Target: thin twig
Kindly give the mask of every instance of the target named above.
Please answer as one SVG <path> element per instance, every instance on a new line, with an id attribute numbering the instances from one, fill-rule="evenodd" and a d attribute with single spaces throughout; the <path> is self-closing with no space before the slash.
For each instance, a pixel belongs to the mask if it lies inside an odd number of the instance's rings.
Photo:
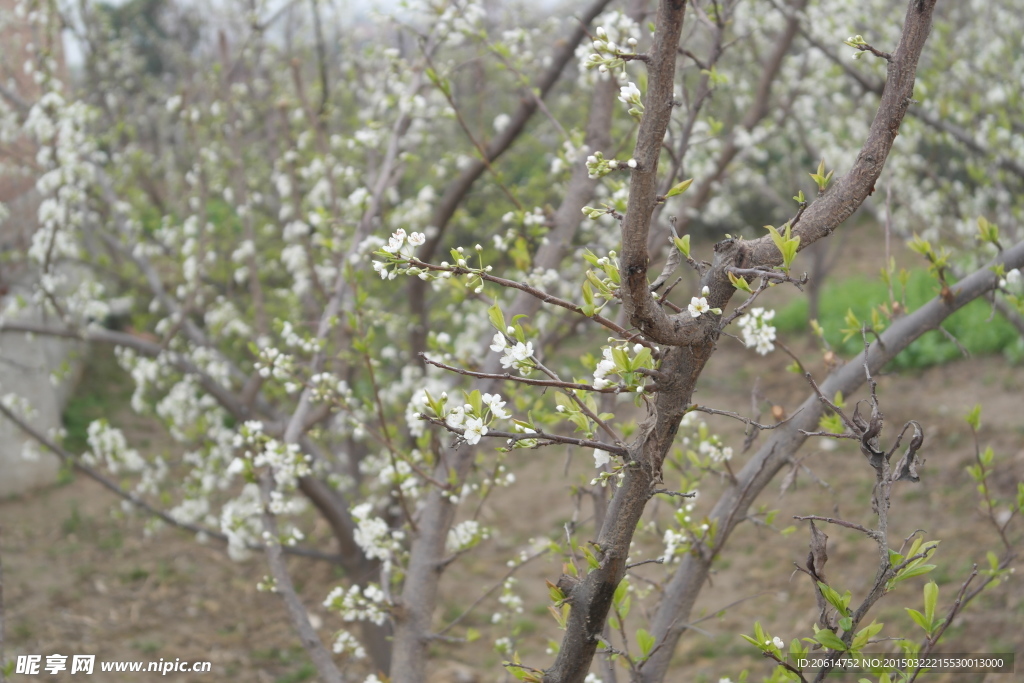
<path id="1" fill-rule="evenodd" d="M 56 455 L 65 463 L 97 482 L 102 486 L 146 513 L 159 519 L 170 526 L 197 534 L 202 534 L 226 545 L 229 541 L 226 535 L 218 531 L 192 523 L 182 522 L 137 496 L 123 489 L 116 483 L 85 463 L 77 456 L 55 443 L 42 433 L 24 421 L 5 406 L 0 403 L 0 413 L 41 445 Z M 308 549 L 288 546 L 282 550 L 289 554 L 334 562 L 341 560 L 339 556 Z M 251 545 L 250 549 L 259 551 L 260 545 Z"/>
<path id="2" fill-rule="evenodd" d="M 541 432 L 509 432 L 497 430 L 488 430 L 484 436 L 495 438 L 504 438 L 513 442 L 532 440 L 538 441 L 537 447 L 551 443 L 561 443 L 581 447 L 601 450 L 624 458 L 628 456 L 628 451 L 625 447 L 593 440 L 576 438 Z M 442 419 L 420 414 L 420 419 L 435 425 L 440 426 L 461 437 L 465 438 L 465 429 L 450 426 Z"/>
<path id="3" fill-rule="evenodd" d="M 589 318 L 614 332 L 621 337 L 629 341 L 640 343 L 649 347 L 653 344 L 639 335 L 629 332 L 624 328 L 612 321 L 599 315 L 586 316 L 581 307 L 548 293 L 524 283 L 494 276 L 488 273 L 457 266 L 444 266 L 428 263 L 415 258 L 409 258 L 409 264 L 416 267 L 436 271 L 449 272 L 455 275 L 465 275 L 470 274 L 504 287 L 517 289 L 533 296 L 542 302 L 561 307 Z"/>
<path id="4" fill-rule="evenodd" d="M 812 515 L 808 516 L 793 516 L 794 519 L 802 521 L 811 520 L 816 521 L 820 521 L 841 526 L 859 531 L 874 538 L 877 532 L 858 524 L 835 518 Z"/>
<path id="5" fill-rule="evenodd" d="M 467 376 L 481 379 L 506 380 L 536 386 L 588 391 L 600 393 L 616 394 L 622 392 L 624 385 L 619 385 L 599 389 L 591 385 L 557 380 L 543 380 L 524 377 L 507 373 L 488 373 L 473 371 L 443 363 L 427 357 L 423 352 L 418 355 L 428 364 L 448 371 Z"/>

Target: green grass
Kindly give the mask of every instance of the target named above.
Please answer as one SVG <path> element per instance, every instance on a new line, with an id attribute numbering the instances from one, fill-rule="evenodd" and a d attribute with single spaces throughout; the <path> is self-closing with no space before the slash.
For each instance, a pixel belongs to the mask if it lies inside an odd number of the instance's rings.
<path id="1" fill-rule="evenodd" d="M 63 422 L 66 432 L 64 447 L 73 453 L 80 453 L 87 450 L 87 428 L 92 421 L 101 418 L 109 418 L 119 410 L 128 405 L 133 391 L 133 383 L 129 375 L 118 365 L 110 347 L 94 346 L 85 359 L 83 374 L 63 413 Z"/>
<path id="2" fill-rule="evenodd" d="M 858 276 L 826 283 L 821 296 L 819 322 L 823 327 L 828 341 L 836 351 L 846 356 L 854 355 L 863 349 L 863 341 L 858 333 L 845 341 L 841 330 L 850 326 L 844 320 L 848 310 L 852 310 L 860 321 L 870 321 L 872 308 L 888 301 L 888 289 L 881 280 Z M 1018 363 L 1024 355 L 1016 329 L 999 315 L 992 316 L 990 304 L 982 300 L 975 300 L 948 318 L 943 325 L 972 355 L 1001 354 Z M 897 369 L 919 369 L 945 363 L 962 357 L 961 351 L 938 330 L 925 334 L 897 356 L 891 365 Z M 911 312 L 937 296 L 938 286 L 935 278 L 923 269 L 912 270 L 906 287 L 906 303 Z M 808 331 L 808 304 L 806 299 L 800 299 L 778 311 L 774 323 L 782 335 Z M 900 300 L 901 287 L 897 282 L 894 287 L 896 296 Z"/>

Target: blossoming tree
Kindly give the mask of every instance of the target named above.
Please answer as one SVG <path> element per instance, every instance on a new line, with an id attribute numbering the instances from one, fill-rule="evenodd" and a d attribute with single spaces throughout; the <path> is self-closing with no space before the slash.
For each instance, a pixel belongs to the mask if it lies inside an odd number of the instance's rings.
<path id="1" fill-rule="evenodd" d="M 160 61 L 145 60 L 136 43 L 87 8 L 64 14 L 58 3 L 22 0 L 15 9 L 44 35 L 26 66 L 45 94 L 35 103 L 3 88 L 3 136 L 30 135 L 39 142 L 39 228 L 26 256 L 39 275 L 22 299 L 48 311 L 47 324 L 2 323 L 4 332 L 69 336 L 112 346 L 135 382 L 132 407 L 162 419 L 182 456 L 142 452 L 105 419 L 89 426 L 87 453 L 70 453 L 56 435 L 33 429 L 29 408 L 7 395 L 0 411 L 65 460 L 159 522 L 223 543 L 234 557 L 263 552 L 270 572 L 260 586 L 280 594 L 322 681 L 423 681 L 431 642 L 455 635 L 499 650 L 512 677 L 531 681 L 662 680 L 708 574 L 757 496 L 810 436 L 855 439 L 875 473 L 877 529 L 864 529 L 881 556 L 873 587 L 856 605 L 824 581 L 825 541 L 811 520 L 810 574 L 822 609 L 815 631 L 789 645 L 757 626 L 752 643 L 779 664 L 773 679 L 809 680 L 830 670 L 801 671 L 786 659 L 813 646 L 831 654 L 858 650 L 879 632 L 867 612 L 901 580 L 921 573 L 933 543 L 890 549 L 885 525 L 893 485 L 918 479 L 922 428 L 913 421 L 887 443 L 871 374 L 974 298 L 997 295 L 1002 314 L 1019 321 L 1021 182 L 1020 94 L 1000 86 L 981 92 L 977 76 L 1022 56 L 1013 47 L 1019 20 L 1007 3 L 959 3 L 936 11 L 936 0 L 911 0 L 900 18 L 888 2 L 676 0 L 593 1 L 570 17 L 535 20 L 533 10 L 512 5 L 490 13 L 473 0 L 416 2 L 362 34 L 320 2 L 310 2 L 309 41 L 297 40 L 298 2 L 273 13 L 249 2 L 189 48 L 165 43 Z M 863 354 L 810 381 L 811 395 L 791 418 L 766 426 L 722 407 L 695 405 L 693 392 L 721 337 L 734 331 L 759 355 L 775 351 L 774 312 L 754 304 L 769 286 L 803 286 L 794 264 L 800 251 L 830 237 L 863 205 L 908 238 L 932 268 L 941 296 L 913 312 L 892 304 L 872 322 Z M 517 451 L 545 447 L 592 451 L 597 475 L 581 484 L 595 499 L 593 542 L 561 529 L 538 529 L 543 540 L 511 558 L 495 621 L 522 608 L 511 571 L 542 554 L 566 562 L 549 584 L 554 627 L 564 631 L 553 662 L 520 662 L 511 628 L 485 645 L 436 614 L 447 567 L 494 534 L 475 514 L 497 487 L 515 486 Z M 625 627 L 631 594 L 631 543 L 654 496 L 675 505 L 674 525 L 659 537 L 663 575 L 646 623 Z M 300 595 L 289 573 L 288 554 L 336 563 L 347 578 L 326 596 Z M 696 417 L 700 412 L 734 417 L 770 435 L 743 462 Z M 60 83 L 50 58 L 62 24 L 74 27 L 87 51 L 81 86 Z M 708 255 L 691 250 L 691 234 L 750 217 L 782 224 L 719 240 Z M 320 600 L 340 617 L 333 642 L 324 645 L 303 605 Z M 719 473 L 729 482 L 717 501 L 696 500 L 703 479 Z M 866 383 L 867 417 L 840 401 Z M 998 582 L 1013 555 L 1009 542 L 984 581 Z M 923 650 L 934 647 L 941 629 L 929 616 Z M 310 536 L 314 516 L 327 522 L 331 539 Z M 952 47 L 960 39 L 986 45 L 983 55 Z M 666 481 L 665 462 L 674 462 L 682 481 Z M 563 350 L 591 345 L 581 362 Z M 957 245 L 956 257 L 936 246 L 940 239 Z M 131 326 L 109 326 L 113 310 Z"/>

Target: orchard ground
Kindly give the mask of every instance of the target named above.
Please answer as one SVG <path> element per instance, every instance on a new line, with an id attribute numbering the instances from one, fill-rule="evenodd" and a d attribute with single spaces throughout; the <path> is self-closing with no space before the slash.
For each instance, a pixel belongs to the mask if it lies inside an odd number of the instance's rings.
<path id="1" fill-rule="evenodd" d="M 266 571 L 261 556 L 236 564 L 217 545 L 200 545 L 190 536 L 166 529 L 145 537 L 142 518 L 111 515 L 120 508 L 108 493 L 87 478 L 68 476 L 64 484 L 0 503 L 0 551 L 4 565 L 5 654 L 94 654 L 105 661 L 210 660 L 211 674 L 170 674 L 174 681 L 285 683 L 316 679 L 278 597 L 255 590 Z M 996 450 L 995 494 L 1010 498 L 1024 475 L 1024 421 L 1021 408 L 1024 369 L 996 355 L 959 360 L 927 369 L 880 376 L 878 392 L 886 422 L 882 443 L 890 443 L 906 420 L 917 419 L 926 429 L 921 483 L 897 485 L 890 515 L 890 543 L 895 547 L 916 528 L 941 541 L 933 574 L 904 582 L 871 613 L 886 626 L 881 635 L 920 634 L 902 607 L 921 608 L 921 585 L 930 578 L 940 585 L 940 610 L 946 610 L 975 562 L 984 569 L 987 550 L 1001 551 L 996 531 L 984 517 L 974 485 L 964 468 L 974 461 L 974 443 L 963 417 L 976 403 L 983 406 L 980 443 Z M 752 634 L 754 620 L 785 641 L 810 634 L 818 613 L 809 579 L 793 567 L 807 558 L 808 528 L 793 515 L 836 516 L 872 527 L 870 500 L 874 474 L 852 441 L 839 442 L 831 451 L 812 439 L 796 456 L 826 487 L 801 470 L 790 490 L 780 496 L 781 475 L 754 505 L 778 511 L 772 528 L 753 522 L 742 525 L 730 539 L 693 616 L 697 628 L 682 640 L 669 681 L 715 681 L 748 670 L 755 681 L 772 668 L 738 634 Z M 450 567 L 436 623 L 441 628 L 506 575 L 505 562 L 538 537 L 564 541 L 563 525 L 574 515 L 569 487 L 588 482 L 594 473 L 591 453 L 554 448 L 511 452 L 507 459 L 518 483 L 495 492 L 479 520 L 493 530 L 492 537 Z M 791 412 L 809 393 L 805 380 L 785 370 L 791 360 L 778 350 L 763 358 L 724 336 L 694 399 L 703 405 L 750 414 L 754 382 L 767 401 Z M 973 602 L 948 630 L 942 651 L 967 653 L 1024 653 L 1024 590 L 1019 573 Z M 72 405 L 70 420 L 106 416 L 139 446 L 164 449 L 169 442 L 157 424 L 132 415 L 127 405 L 130 383 L 105 350 L 96 350 L 78 397 L 91 391 L 89 399 Z M 434 643 L 434 681 L 506 681 L 492 642 L 511 629 L 491 624 L 499 589 L 447 634 L 459 639 L 475 628 L 482 636 L 473 644 Z M 525 610 L 510 621 L 519 631 L 517 647 L 524 664 L 545 666 L 547 639 L 561 636 L 548 612 L 546 580 L 557 581 L 563 559 L 547 555 L 524 566 L 516 575 Z M 833 586 L 861 598 L 873 581 L 878 556 L 873 542 L 854 531 L 821 524 L 829 536 L 827 572 Z M 337 579 L 327 563 L 292 558 L 291 572 L 326 643 L 343 624 L 319 605 Z M 833 278 L 838 280 L 855 273 L 878 273 L 877 240 L 851 236 Z M 726 417 L 702 416 L 735 450 L 733 469 L 744 463 L 742 425 Z M 800 353 L 817 377 L 825 377 L 821 353 L 807 339 L 790 336 L 781 340 Z M 634 569 L 636 587 L 666 579 L 666 568 L 649 564 Z M 1009 681 L 1013 675 L 930 675 L 927 681 Z M 592 502 L 585 496 L 579 514 L 579 539 L 592 538 Z M 664 549 L 651 533 L 636 548 L 634 560 L 654 558 Z M 721 482 L 704 486 L 697 512 L 706 512 Z M 117 674 L 117 681 L 171 680 L 155 674 Z M 667 509 L 653 501 L 645 520 L 665 520 Z M 795 293 L 772 291 L 764 304 L 779 305 Z M 326 528 L 312 530 L 311 540 L 328 537 Z M 918 265 L 901 250 L 900 266 Z M 50 680 L 76 680 L 67 673 Z M 701 244 L 694 255 L 710 252 Z"/>

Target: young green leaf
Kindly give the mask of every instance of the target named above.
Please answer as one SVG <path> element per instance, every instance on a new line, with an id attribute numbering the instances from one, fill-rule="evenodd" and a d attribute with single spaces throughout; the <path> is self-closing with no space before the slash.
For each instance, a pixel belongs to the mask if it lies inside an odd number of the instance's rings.
<path id="1" fill-rule="evenodd" d="M 673 242 L 677 248 L 686 258 L 690 259 L 690 235 L 687 234 L 680 238 L 673 238 Z"/>
<path id="2" fill-rule="evenodd" d="M 831 631 L 827 629 L 822 629 L 816 633 L 814 639 L 823 646 L 833 650 L 842 651 L 846 651 L 847 647 L 843 641 Z"/>
<path id="3" fill-rule="evenodd" d="M 656 642 L 656 638 L 646 630 L 641 628 L 637 631 L 636 636 L 637 643 L 640 649 L 642 656 L 646 658 L 652 650 Z"/>
<path id="4" fill-rule="evenodd" d="M 666 194 L 666 198 L 670 198 L 682 194 L 689 188 L 693 181 L 693 177 L 679 183 L 672 187 Z"/>

